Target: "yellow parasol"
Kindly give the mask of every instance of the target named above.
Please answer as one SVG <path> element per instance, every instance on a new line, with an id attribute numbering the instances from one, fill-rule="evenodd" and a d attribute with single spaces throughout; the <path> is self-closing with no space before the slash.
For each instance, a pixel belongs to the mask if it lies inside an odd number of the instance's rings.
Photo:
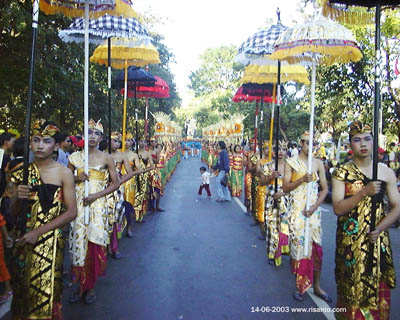
<path id="1" fill-rule="evenodd" d="M 96 48 L 90 59 L 91 62 L 95 62 L 104 65 L 108 65 L 108 78 L 109 100 L 109 135 L 111 131 L 111 67 L 118 69 L 125 69 L 124 103 L 123 106 L 123 126 L 122 151 L 125 151 L 126 129 L 127 105 L 127 70 L 128 66 L 137 66 L 139 67 L 150 64 L 155 64 L 160 63 L 159 54 L 156 48 L 149 42 L 144 42 L 133 39 L 121 38 L 110 38 L 97 48 Z M 138 120 L 136 116 L 136 124 Z"/>

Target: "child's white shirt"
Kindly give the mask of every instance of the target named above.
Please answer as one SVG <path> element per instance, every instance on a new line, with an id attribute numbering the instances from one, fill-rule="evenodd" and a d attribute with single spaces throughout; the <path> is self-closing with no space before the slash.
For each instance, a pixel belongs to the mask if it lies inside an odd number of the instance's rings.
<path id="1" fill-rule="evenodd" d="M 202 174 L 202 184 L 210 184 L 210 173 L 206 171 Z"/>

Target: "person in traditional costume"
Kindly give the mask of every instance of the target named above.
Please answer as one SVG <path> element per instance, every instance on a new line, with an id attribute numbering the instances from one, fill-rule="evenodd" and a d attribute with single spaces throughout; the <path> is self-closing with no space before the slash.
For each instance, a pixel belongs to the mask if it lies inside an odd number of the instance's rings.
<path id="1" fill-rule="evenodd" d="M 305 292 L 313 285 L 315 294 L 327 302 L 333 301 L 326 292 L 321 289 L 320 280 L 323 253 L 322 247 L 321 211 L 320 207 L 328 192 L 324 166 L 321 160 L 312 158 L 312 173 L 308 175 L 307 166 L 308 152 L 312 152 L 312 145 L 309 149 L 309 133 L 306 131 L 301 137 L 301 151 L 297 158 L 286 158 L 283 186 L 283 192 L 287 193 L 291 192 L 288 208 L 288 213 L 290 236 L 290 251 L 292 272 L 295 276 L 296 282 L 296 289 L 293 296 L 296 300 L 303 301 Z M 306 212 L 307 187 L 307 183 L 311 183 L 310 203 L 311 205 L 310 209 Z M 308 239 L 304 239 L 304 234 L 307 218 L 309 222 L 310 235 Z M 305 246 L 308 246 L 308 255 L 305 257 L 304 250 Z"/>
<path id="2" fill-rule="evenodd" d="M 232 191 L 232 196 L 235 197 L 240 197 L 242 193 L 243 175 L 243 162 L 244 162 L 243 158 L 242 149 L 240 145 L 235 145 L 233 148 L 232 165 L 231 169 L 232 169 L 231 173 Z"/>
<path id="3" fill-rule="evenodd" d="M 124 200 L 124 185 L 127 181 L 131 180 L 133 176 L 140 174 L 143 171 L 133 171 L 131 167 L 128 159 L 125 153 L 118 151 L 122 142 L 122 134 L 118 132 L 112 132 L 111 137 L 111 156 L 114 161 L 119 179 L 120 186 L 115 192 L 108 194 L 108 200 L 110 213 L 109 222 L 112 225 L 113 229 L 110 240 L 110 249 L 113 258 L 118 259 L 122 257 L 118 248 L 118 234 L 122 234 L 126 226 L 131 224 L 131 219 L 134 213 L 133 206 Z"/>
<path id="4" fill-rule="evenodd" d="M 8 301 L 12 297 L 13 293 L 10 282 L 11 277 L 6 265 L 4 257 L 4 251 L 3 240 L 6 248 L 12 248 L 13 244 L 13 240 L 9 235 L 6 226 L 6 222 L 2 214 L 0 212 L 0 282 L 4 284 L 4 290 L 0 297 L 0 305 Z"/>
<path id="5" fill-rule="evenodd" d="M 256 166 L 259 156 L 255 150 L 255 146 L 256 140 L 252 138 L 249 142 L 250 149 L 246 152 L 244 160 L 244 165 L 246 169 L 245 180 L 245 203 L 247 210 L 246 215 L 255 214 L 256 202 L 256 189 L 258 181 L 256 180 L 258 179 L 255 174 Z"/>
<path id="6" fill-rule="evenodd" d="M 161 212 L 166 211 L 160 207 L 160 200 L 163 189 L 161 169 L 164 165 L 159 162 L 163 161 L 162 156 L 162 151 L 163 147 L 160 143 L 155 142 L 153 147 L 150 152 L 153 162 L 155 166 L 155 169 L 150 171 L 149 173 L 151 176 L 152 200 L 152 207 L 154 211 Z"/>
<path id="7" fill-rule="evenodd" d="M 287 152 L 287 142 L 283 141 L 279 141 L 278 163 L 277 178 L 272 180 L 268 185 L 268 194 L 266 202 L 266 216 L 265 223 L 266 227 L 267 249 L 267 255 L 270 264 L 274 264 L 277 266 L 281 266 L 281 258 L 282 254 L 289 254 L 289 229 L 287 215 L 287 207 L 288 195 L 282 191 L 282 187 L 284 172 L 285 161 Z M 275 192 L 275 183 L 278 184 L 277 192 Z M 260 181 L 260 185 L 264 183 L 264 181 Z"/>
<path id="8" fill-rule="evenodd" d="M 349 135 L 350 146 L 353 152 L 353 159 L 337 167 L 332 176 L 333 188 L 333 209 L 338 218 L 337 223 L 336 240 L 335 275 L 337 286 L 337 307 L 343 311 L 336 314 L 336 319 L 390 319 L 390 289 L 395 288 L 395 273 L 388 229 L 400 217 L 400 200 L 394 172 L 384 164 L 378 163 L 378 181 L 372 181 L 373 166 L 371 156 L 373 148 L 373 140 L 371 127 L 355 120 L 350 126 Z M 372 200 L 374 196 L 377 202 L 375 214 L 376 218 L 376 227 L 372 226 Z M 389 213 L 384 212 L 383 198 L 385 193 L 390 203 L 390 209 Z"/>
<path id="9" fill-rule="evenodd" d="M 89 139 L 88 143 L 89 147 L 89 171 L 86 175 L 84 171 L 85 163 L 84 151 L 79 151 L 70 155 L 68 168 L 75 173 L 76 191 L 77 196 L 78 212 L 76 219 L 71 224 L 69 240 L 72 270 L 72 282 L 75 283 L 79 282 L 79 289 L 70 297 L 69 302 L 74 303 L 80 301 L 83 296 L 87 304 L 95 303 L 96 299 L 94 288 L 98 277 L 105 271 L 107 247 L 109 243 L 109 233 L 113 230 L 110 230 L 108 205 L 106 196 L 119 188 L 119 181 L 113 158 L 107 153 L 102 152 L 98 150 L 98 146 L 103 137 L 103 127 L 100 121 L 96 122 L 91 119 L 88 124 L 89 128 Z M 85 207 L 89 207 L 89 223 L 85 225 Z M 85 188 L 84 184 L 87 179 L 89 186 L 89 195 L 85 198 Z"/>
<path id="10" fill-rule="evenodd" d="M 138 169 L 144 172 L 138 175 L 138 179 L 136 188 L 134 206 L 136 222 L 141 223 L 145 222 L 143 217 L 147 214 L 148 200 L 148 181 L 149 171 L 153 170 L 154 166 L 151 155 L 146 149 L 146 142 L 144 139 L 140 139 L 138 144 L 139 148 L 138 153 L 139 161 L 139 165 Z"/>
<path id="11" fill-rule="evenodd" d="M 63 288 L 62 277 L 64 239 L 62 235 L 61 227 L 73 220 L 77 214 L 77 206 L 74 185 L 74 178 L 69 169 L 53 160 L 53 154 L 59 147 L 58 134 L 59 130 L 55 124 L 44 119 L 35 121 L 32 127 L 30 147 L 33 154 L 33 162 L 28 165 L 28 185 L 23 185 L 23 169 L 19 168 L 11 173 L 12 192 L 11 205 L 11 210 L 16 216 L 17 231 L 11 266 L 12 284 L 14 294 L 11 307 L 12 319 L 62 319 L 62 292 Z M 27 200 L 27 208 L 21 207 L 21 200 Z"/>

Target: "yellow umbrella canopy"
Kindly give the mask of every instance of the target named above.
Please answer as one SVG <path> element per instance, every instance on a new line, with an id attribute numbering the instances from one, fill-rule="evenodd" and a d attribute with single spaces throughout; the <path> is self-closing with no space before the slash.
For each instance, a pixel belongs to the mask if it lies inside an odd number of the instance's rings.
<path id="1" fill-rule="evenodd" d="M 122 16 L 126 18 L 138 18 L 138 14 L 133 10 L 133 6 L 132 0 L 117 0 L 113 1 L 107 0 L 88 0 L 91 7 L 90 16 L 92 18 L 97 18 L 102 15 L 107 14 L 115 16 Z M 62 14 L 69 17 L 80 17 L 84 16 L 85 1 L 77 0 L 40 0 L 40 7 L 41 11 L 48 15 L 58 14 Z"/>
<path id="2" fill-rule="evenodd" d="M 278 65 L 268 65 L 249 64 L 245 69 L 244 75 L 241 79 L 241 83 L 255 83 L 259 84 L 270 83 L 277 84 Z M 281 71 L 281 82 L 295 81 L 307 85 L 311 84 L 308 78 L 308 73 L 304 66 L 298 64 L 292 65 L 282 62 Z"/>
<path id="3" fill-rule="evenodd" d="M 352 33 L 345 27 L 318 14 L 317 17 L 303 24 L 294 27 L 288 30 L 280 36 L 276 43 L 275 51 L 270 56 L 271 59 L 285 60 L 291 63 L 307 61 L 311 61 L 313 57 L 323 64 L 330 65 L 336 63 L 346 63 L 359 61 L 363 56 Z"/>
<path id="4" fill-rule="evenodd" d="M 125 60 L 128 66 L 135 66 L 142 67 L 149 64 L 156 64 L 160 63 L 159 54 L 156 48 L 150 42 L 146 43 L 142 41 L 135 41 L 135 39 L 119 38 L 111 38 L 111 67 L 118 69 L 122 69 L 125 68 Z M 96 48 L 93 54 L 90 58 L 90 61 L 103 65 L 108 65 L 108 42 L 106 41 Z"/>

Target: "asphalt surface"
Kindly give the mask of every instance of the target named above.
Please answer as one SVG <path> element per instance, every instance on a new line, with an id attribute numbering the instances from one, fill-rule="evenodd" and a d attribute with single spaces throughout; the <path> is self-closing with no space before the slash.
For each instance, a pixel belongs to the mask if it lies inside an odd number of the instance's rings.
<path id="1" fill-rule="evenodd" d="M 124 257 L 120 260 L 108 259 L 107 275 L 99 279 L 96 289 L 97 302 L 90 306 L 80 302 L 72 305 L 67 301 L 73 289 L 69 288 L 65 290 L 63 307 L 65 319 L 105 320 L 202 319 L 327 319 L 322 312 L 295 312 L 291 308 L 314 308 L 323 306 L 306 295 L 303 302 L 296 301 L 291 297 L 295 287 L 294 278 L 290 272 L 289 258 L 284 256 L 281 267 L 275 267 L 267 264 L 265 242 L 258 240 L 259 231 L 258 227 L 251 227 L 252 219 L 244 214 L 242 210 L 235 201 L 228 203 L 218 203 L 213 199 L 206 199 L 205 191 L 201 200 L 196 197 L 200 181 L 199 168 L 202 164 L 198 158 L 182 160 L 167 187 L 160 206 L 167 212 L 150 214 L 144 224 L 134 224 L 134 239 L 123 238 L 120 242 L 120 250 Z M 336 219 L 329 204 L 324 204 L 323 229 L 323 242 L 324 254 L 322 278 L 323 287 L 336 301 L 336 286 L 334 278 L 334 258 Z M 391 234 L 395 265 L 399 277 L 400 245 L 400 230 L 392 229 Z M 392 319 L 400 313 L 400 290 L 396 289 L 392 291 Z M 211 182 L 211 191 L 215 197 L 215 185 Z M 335 300 L 331 307 L 335 306 Z"/>

